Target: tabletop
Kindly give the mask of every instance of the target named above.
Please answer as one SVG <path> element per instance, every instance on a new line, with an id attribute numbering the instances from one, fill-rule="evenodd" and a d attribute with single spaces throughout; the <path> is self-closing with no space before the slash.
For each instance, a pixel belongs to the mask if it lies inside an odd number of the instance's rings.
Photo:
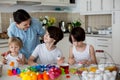
<path id="1" fill-rule="evenodd" d="M 7 79 L 11 80 L 15 79 L 16 80 L 23 80 L 21 78 L 16 75 L 10 76 L 7 75 L 8 65 L 3 65 L 2 73 L 2 77 L 1 75 L 0 80 L 9 80 Z M 70 78 L 66 78 L 66 75 L 62 75 L 60 80 L 80 80 L 80 77 L 77 75 L 75 75 L 69 74 Z M 23 65 L 25 66 L 20 66 L 20 69 L 24 69 L 28 67 L 28 65 Z"/>

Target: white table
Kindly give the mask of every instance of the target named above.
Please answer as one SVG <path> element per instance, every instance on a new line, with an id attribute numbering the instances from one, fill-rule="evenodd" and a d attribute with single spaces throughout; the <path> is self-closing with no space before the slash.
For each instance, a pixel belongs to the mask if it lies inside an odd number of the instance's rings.
<path id="1" fill-rule="evenodd" d="M 0 80 L 23 80 L 21 78 L 15 75 L 11 76 L 8 76 L 7 74 L 8 66 L 6 65 L 4 65 L 2 71 L 2 77 L 1 75 Z M 67 76 L 63 75 L 61 80 L 80 80 L 80 78 L 76 75 L 70 75 L 70 78 L 66 78 L 66 77 Z M 21 66 L 20 69 L 24 69 L 27 68 L 28 65 L 23 65 L 25 66 Z"/>

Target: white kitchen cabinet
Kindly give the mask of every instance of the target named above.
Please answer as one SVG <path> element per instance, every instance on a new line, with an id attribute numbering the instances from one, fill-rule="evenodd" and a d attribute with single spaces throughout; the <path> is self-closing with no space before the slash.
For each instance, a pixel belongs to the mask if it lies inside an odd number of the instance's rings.
<path id="1" fill-rule="evenodd" d="M 98 63 L 107 63 L 105 62 L 107 60 L 107 62 L 111 62 L 111 57 L 110 56 L 112 56 L 112 38 L 104 38 L 104 37 L 94 37 L 94 36 L 86 36 L 86 41 L 85 41 L 88 44 L 92 45 L 94 47 L 95 51 L 97 50 L 103 50 L 104 51 L 104 53 L 101 53 L 101 52 L 95 52 L 96 54 L 97 61 Z M 105 59 L 104 57 L 106 57 L 106 60 Z M 107 54 L 105 55 L 105 54 Z M 109 55 L 111 55 L 109 56 Z"/>
<path id="2" fill-rule="evenodd" d="M 93 46 L 95 50 L 103 50 L 111 55 L 112 55 L 112 38 L 107 38 L 101 37 L 87 36 L 86 39 L 85 43 L 86 42 L 88 44 L 89 44 Z"/>
<path id="3" fill-rule="evenodd" d="M 91 37 L 87 36 L 85 42 L 86 43 L 93 46 L 95 50 L 96 44 L 96 42 L 95 37 Z"/>
<path id="4" fill-rule="evenodd" d="M 18 3 L 22 3 L 19 1 L 23 1 L 23 4 L 26 4 L 24 3 L 29 4 L 34 4 L 31 6 L 50 6 L 48 7 L 53 6 L 70 6 L 70 0 L 17 0 L 20 2 Z"/>
<path id="5" fill-rule="evenodd" d="M 90 14 L 110 14 L 112 9 L 113 0 L 80 0 L 80 10 L 81 14 L 87 14 L 85 15 Z"/>
<path id="6" fill-rule="evenodd" d="M 120 0 L 113 0 L 113 9 L 116 10 L 120 10 Z"/>
<path id="7" fill-rule="evenodd" d="M 57 47 L 61 49 L 63 53 L 64 58 L 65 56 L 65 61 L 68 62 L 69 53 L 69 49 L 71 44 L 69 41 L 69 34 L 65 34 L 64 38 L 59 42 L 57 43 Z"/>
<path id="8" fill-rule="evenodd" d="M 112 16 L 112 34 L 113 42 L 112 40 L 113 46 L 112 44 L 113 48 L 112 46 L 113 52 L 113 54 L 112 55 L 115 61 L 115 62 L 119 64 L 120 62 L 120 11 L 113 11 Z"/>
<path id="9" fill-rule="evenodd" d="M 101 0 L 102 2 L 101 6 L 102 5 L 101 7 L 102 11 L 112 11 L 113 7 L 113 0 Z"/>
<path id="10" fill-rule="evenodd" d="M 96 37 L 96 50 L 102 50 L 111 55 L 112 55 L 112 38 L 106 38 L 100 37 Z"/>
<path id="11" fill-rule="evenodd" d="M 93 12 L 100 11 L 101 11 L 101 3 L 102 5 L 101 0 L 90 0 L 90 9 L 89 10 Z M 89 6 L 88 5 L 88 7 L 89 7 Z"/>

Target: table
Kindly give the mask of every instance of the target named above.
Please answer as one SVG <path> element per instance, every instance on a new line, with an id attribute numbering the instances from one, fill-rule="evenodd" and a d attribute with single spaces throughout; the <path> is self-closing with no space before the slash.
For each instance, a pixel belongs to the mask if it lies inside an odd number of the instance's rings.
<path id="1" fill-rule="evenodd" d="M 1 75 L 0 80 L 14 80 L 12 79 L 19 80 L 23 80 L 21 78 L 15 75 L 11 76 L 9 76 L 7 75 L 8 65 L 3 65 L 2 73 L 2 77 Z M 80 80 L 79 76 L 70 74 L 70 78 L 66 78 L 66 75 L 62 75 L 61 77 L 62 79 L 60 80 Z M 24 69 L 28 67 L 28 65 L 23 65 L 25 66 L 20 66 L 20 69 Z"/>

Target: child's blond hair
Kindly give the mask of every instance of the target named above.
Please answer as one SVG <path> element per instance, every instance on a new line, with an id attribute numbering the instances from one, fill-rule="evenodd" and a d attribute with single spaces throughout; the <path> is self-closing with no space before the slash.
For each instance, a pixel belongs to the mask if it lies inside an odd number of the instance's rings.
<path id="1" fill-rule="evenodd" d="M 20 47 L 21 49 L 23 45 L 23 44 L 21 39 L 18 37 L 10 37 L 8 41 L 8 46 L 12 43 L 14 43 Z"/>

